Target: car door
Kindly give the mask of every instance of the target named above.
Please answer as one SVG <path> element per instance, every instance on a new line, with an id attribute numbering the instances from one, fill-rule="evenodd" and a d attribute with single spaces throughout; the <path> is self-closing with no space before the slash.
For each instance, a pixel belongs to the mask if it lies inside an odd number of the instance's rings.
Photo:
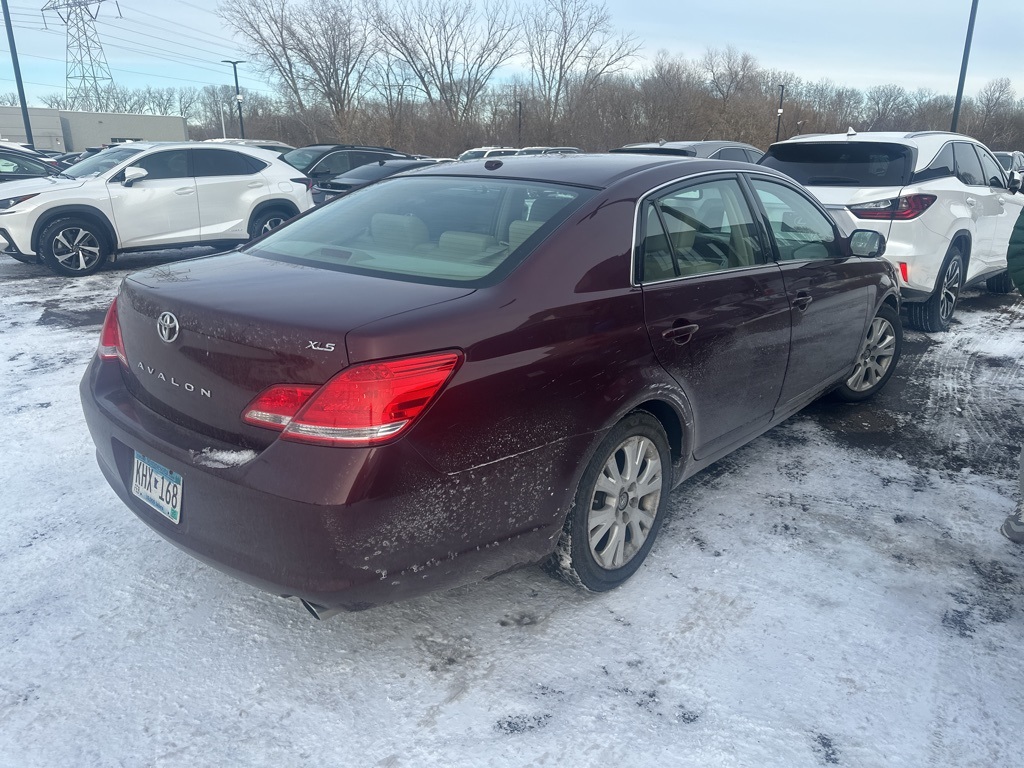
<path id="1" fill-rule="evenodd" d="M 995 196 L 989 188 L 982 165 L 974 146 L 969 142 L 958 141 L 953 143 L 957 178 L 966 187 L 964 201 L 975 228 L 971 250 L 971 256 L 964 279 L 966 283 L 980 273 L 987 270 L 993 262 L 993 246 L 999 206 Z"/>
<path id="2" fill-rule="evenodd" d="M 984 147 L 976 146 L 985 178 L 988 183 L 990 196 L 996 204 L 986 207 L 986 212 L 991 209 L 993 218 L 992 238 L 987 257 L 987 271 L 999 270 L 1006 267 L 1006 258 L 1011 232 L 1024 204 L 1024 199 L 1018 194 L 1011 194 L 1006 186 L 1007 177 L 999 163 Z"/>
<path id="3" fill-rule="evenodd" d="M 873 288 L 877 281 L 877 266 L 871 261 L 843 255 L 837 226 L 804 192 L 780 180 L 752 173 L 748 178 L 760 206 L 774 246 L 791 306 L 792 340 L 788 367 L 777 410 L 784 413 L 801 404 L 807 397 L 852 371 L 866 331 Z"/>
<path id="4" fill-rule="evenodd" d="M 199 207 L 201 242 L 248 239 L 249 216 L 259 201 L 267 198 L 270 191 L 268 182 L 259 171 L 260 166 L 267 167 L 262 161 L 240 152 L 222 148 L 196 148 L 191 149 Z"/>
<path id="5" fill-rule="evenodd" d="M 149 175 L 129 186 L 123 185 L 124 171 L 115 174 L 108 182 L 107 187 L 121 248 L 136 248 L 169 244 L 198 242 L 200 237 L 199 210 L 195 181 L 189 168 L 188 150 L 184 149 L 168 149 L 150 153 L 134 159 L 128 167 L 144 168 Z"/>
<path id="6" fill-rule="evenodd" d="M 642 286 L 648 332 L 658 360 L 681 386 L 692 406 L 694 421 L 693 452 L 697 460 L 715 454 L 759 431 L 771 418 L 784 380 L 790 345 L 790 308 L 781 271 L 769 258 L 736 175 L 727 175 L 683 183 L 651 196 L 641 204 L 638 278 Z"/>

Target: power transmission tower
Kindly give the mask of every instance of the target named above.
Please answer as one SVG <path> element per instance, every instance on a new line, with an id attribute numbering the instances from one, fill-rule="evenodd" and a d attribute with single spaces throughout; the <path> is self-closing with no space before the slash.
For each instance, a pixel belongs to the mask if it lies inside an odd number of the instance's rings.
<path id="1" fill-rule="evenodd" d="M 105 103 L 104 92 L 113 82 L 95 24 L 103 0 L 48 0 L 41 10 L 44 14 L 48 10 L 56 12 L 67 28 L 66 93 L 69 109 L 92 108 L 101 112 Z"/>

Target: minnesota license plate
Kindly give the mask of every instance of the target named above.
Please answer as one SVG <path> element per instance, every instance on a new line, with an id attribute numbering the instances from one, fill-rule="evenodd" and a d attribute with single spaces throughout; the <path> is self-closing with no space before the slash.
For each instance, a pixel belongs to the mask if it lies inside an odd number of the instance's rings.
<path id="1" fill-rule="evenodd" d="M 132 493 L 175 524 L 179 524 L 183 489 L 183 477 L 135 450 L 132 484 Z"/>

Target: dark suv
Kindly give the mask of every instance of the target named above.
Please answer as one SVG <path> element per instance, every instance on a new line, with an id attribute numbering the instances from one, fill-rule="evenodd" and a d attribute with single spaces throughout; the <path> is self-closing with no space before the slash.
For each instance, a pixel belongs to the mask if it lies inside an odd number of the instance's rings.
<path id="1" fill-rule="evenodd" d="M 328 145 L 311 145 L 293 150 L 282 155 L 282 159 L 299 170 L 315 182 L 323 181 L 347 172 L 354 168 L 378 161 L 398 158 L 415 159 L 412 155 L 400 152 L 389 147 L 332 144 Z"/>

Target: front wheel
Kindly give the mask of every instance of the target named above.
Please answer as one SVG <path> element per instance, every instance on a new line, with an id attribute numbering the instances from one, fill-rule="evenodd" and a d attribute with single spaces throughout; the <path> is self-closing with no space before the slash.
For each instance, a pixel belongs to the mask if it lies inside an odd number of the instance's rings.
<path id="1" fill-rule="evenodd" d="M 627 416 L 609 432 L 591 459 L 580 481 L 571 510 L 566 520 L 558 546 L 547 566 L 549 571 L 575 585 L 593 591 L 608 591 L 626 581 L 641 565 L 651 548 L 662 523 L 665 502 L 671 489 L 671 456 L 665 432 L 659 421 L 646 412 L 638 411 Z"/>
<path id="2" fill-rule="evenodd" d="M 47 225 L 40 234 L 38 249 L 44 263 L 58 275 L 75 277 L 88 275 L 97 271 L 105 262 L 110 254 L 106 235 L 100 226 L 89 220 L 77 217 L 59 218 Z"/>
<path id="3" fill-rule="evenodd" d="M 846 402 L 859 402 L 871 397 L 884 387 L 894 371 L 901 354 L 902 344 L 902 325 L 897 311 L 887 305 L 883 305 L 871 322 L 861 348 L 853 371 L 846 381 L 834 390 L 835 397 Z"/>
<path id="4" fill-rule="evenodd" d="M 955 246 L 950 248 L 942 270 L 938 286 L 932 296 L 924 302 L 907 304 L 908 319 L 912 327 L 927 332 L 947 331 L 952 319 L 963 281 L 963 260 L 960 250 Z"/>

